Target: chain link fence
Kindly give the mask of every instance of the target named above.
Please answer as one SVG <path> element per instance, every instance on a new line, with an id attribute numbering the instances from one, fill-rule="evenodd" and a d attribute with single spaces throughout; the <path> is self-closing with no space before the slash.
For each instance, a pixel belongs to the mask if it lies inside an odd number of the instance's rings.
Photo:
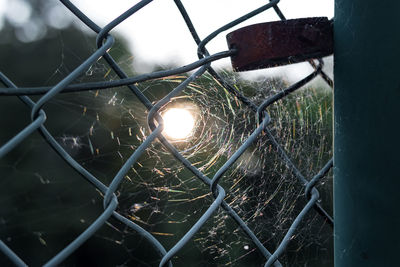
<path id="1" fill-rule="evenodd" d="M 0 79 L 7 88 L 0 89 L 2 95 L 15 95 L 30 108 L 32 122 L 0 148 L 0 158 L 11 151 L 34 132 L 38 130 L 47 143 L 75 170 L 104 195 L 104 212 L 82 233 L 72 242 L 47 262 L 44 266 L 55 266 L 60 264 L 87 240 L 112 217 L 118 220 L 147 240 L 160 257 L 159 266 L 172 266 L 172 259 L 202 227 L 220 207 L 237 223 L 240 229 L 250 238 L 254 245 L 265 258 L 265 266 L 282 266 L 278 259 L 284 252 L 302 220 L 313 209 L 333 228 L 333 218 L 321 207 L 319 192 L 315 187 L 333 166 L 333 159 L 329 160 L 315 177 L 305 178 L 283 147 L 274 136 L 269 126 L 271 119 L 266 109 L 272 104 L 307 84 L 317 76 L 321 76 L 329 86 L 333 87 L 333 82 L 323 70 L 323 60 L 319 59 L 317 64 L 313 61 L 309 62 L 315 70 L 306 77 L 257 105 L 250 99 L 246 97 L 232 84 L 211 67 L 212 62 L 235 55 L 235 48 L 210 55 L 205 46 L 216 36 L 256 15 L 269 9 L 273 9 L 282 21 L 285 17 L 278 7 L 279 0 L 272 0 L 263 6 L 219 28 L 203 39 L 199 37 L 189 15 L 180 0 L 174 1 L 198 47 L 199 60 L 188 65 L 168 70 L 164 70 L 130 77 L 122 70 L 108 51 L 114 45 L 114 37 L 108 33 L 121 23 L 151 2 L 151 0 L 143 0 L 129 9 L 102 28 L 97 25 L 71 2 L 67 0 L 60 1 L 83 23 L 97 34 L 96 44 L 98 49 L 78 67 L 54 87 L 28 88 L 19 88 L 1 72 Z M 43 108 L 56 94 L 117 87 L 126 85 L 148 110 L 148 125 L 152 132 L 130 156 L 119 170 L 109 185 L 104 184 L 66 152 L 44 125 L 47 116 Z M 151 144 L 158 140 L 169 152 L 178 161 L 211 190 L 213 201 L 206 211 L 198 220 L 169 251 L 150 233 L 128 218 L 116 211 L 118 204 L 118 197 L 116 193 L 122 181 L 132 166 Z M 210 74 L 232 95 L 253 111 L 257 127 L 215 174 L 212 178 L 208 177 L 179 152 L 175 146 L 162 135 L 163 121 L 159 111 L 191 83 L 206 73 Z M 294 220 L 276 249 L 269 251 L 252 230 L 233 208 L 224 199 L 226 195 L 225 190 L 219 183 L 227 171 L 238 159 L 261 135 L 267 135 L 286 166 L 304 188 L 304 193 L 307 203 Z M 149 80 L 185 73 L 195 70 L 192 74 L 156 103 L 152 103 L 136 85 Z M 72 83 L 100 58 L 105 59 L 113 71 L 120 77 L 116 80 L 95 82 Z M 4 242 L 0 241 L 0 250 L 17 266 L 26 266 L 23 260 L 10 249 Z M 36 102 L 27 95 L 42 95 Z"/>

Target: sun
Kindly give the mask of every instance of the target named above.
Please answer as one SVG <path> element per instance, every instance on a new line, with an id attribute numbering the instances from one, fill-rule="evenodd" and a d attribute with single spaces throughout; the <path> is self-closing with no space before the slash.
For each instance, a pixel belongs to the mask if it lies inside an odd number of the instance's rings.
<path id="1" fill-rule="evenodd" d="M 187 109 L 181 108 L 171 108 L 162 113 L 162 117 L 164 122 L 164 128 L 163 133 L 171 139 L 176 140 L 180 140 L 184 139 L 188 137 L 192 134 L 193 129 L 195 125 L 195 120 L 193 116 Z"/>

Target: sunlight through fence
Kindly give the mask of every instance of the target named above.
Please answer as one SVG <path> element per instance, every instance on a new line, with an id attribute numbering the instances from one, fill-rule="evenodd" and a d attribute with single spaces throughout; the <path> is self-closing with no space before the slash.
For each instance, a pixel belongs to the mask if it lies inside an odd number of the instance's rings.
<path id="1" fill-rule="evenodd" d="M 130 77 L 122 70 L 108 51 L 114 45 L 114 38 L 109 32 L 136 12 L 152 1 L 142 0 L 102 28 L 97 25 L 88 17 L 68 0 L 60 1 L 83 23 L 97 34 L 97 50 L 78 67 L 54 87 L 26 88 L 19 88 L 1 72 L 0 79 L 7 88 L 0 88 L 0 95 L 18 96 L 31 110 L 31 123 L 0 148 L 0 158 L 8 153 L 35 131 L 39 131 L 47 143 L 73 168 L 104 195 L 104 212 L 83 232 L 72 242 L 47 262 L 44 266 L 55 266 L 61 263 L 87 240 L 112 217 L 118 220 L 147 240 L 160 257 L 160 266 L 172 266 L 173 258 L 203 226 L 218 209 L 222 208 L 227 215 L 232 218 L 253 243 L 256 248 L 265 258 L 265 266 L 282 266 L 279 260 L 280 255 L 284 252 L 302 220 L 313 208 L 333 228 L 333 218 L 321 207 L 319 192 L 315 187 L 333 166 L 333 159 L 329 160 L 321 170 L 313 177 L 305 177 L 291 159 L 290 155 L 275 137 L 269 125 L 272 119 L 267 111 L 268 107 L 305 85 L 318 76 L 322 77 L 331 88 L 334 83 L 323 70 L 323 59 L 318 59 L 316 64 L 313 59 L 309 61 L 314 69 L 312 73 L 287 88 L 257 104 L 243 94 L 230 82 L 211 67 L 212 62 L 223 58 L 232 57 L 237 53 L 236 48 L 210 55 L 205 46 L 219 34 L 268 9 L 274 9 L 281 20 L 286 20 L 283 14 L 278 7 L 278 0 L 273 0 L 261 7 L 219 28 L 203 39 L 199 37 L 189 15 L 180 0 L 174 1 L 198 47 L 199 60 L 188 65 L 168 70 L 164 70 Z M 148 126 L 152 131 L 134 151 L 119 170 L 109 185 L 104 184 L 71 156 L 56 140 L 44 125 L 47 116 L 43 108 L 49 100 L 58 94 L 63 93 L 112 88 L 126 85 L 134 95 L 148 110 Z M 118 199 L 116 192 L 131 167 L 146 150 L 157 139 L 181 164 L 209 188 L 213 199 L 212 203 L 196 222 L 171 249 L 167 250 L 151 233 L 117 211 Z M 254 113 L 256 128 L 215 174 L 212 178 L 208 177 L 179 151 L 170 140 L 163 136 L 163 120 L 159 111 L 175 97 L 185 90 L 188 85 L 206 73 L 210 74 L 233 96 Z M 267 250 L 267 244 L 263 244 L 249 226 L 225 200 L 225 189 L 219 184 L 227 171 L 260 136 L 266 136 L 273 145 L 284 164 L 297 179 L 299 184 L 304 187 L 304 196 L 307 200 L 306 204 L 291 223 L 278 247 Z M 192 74 L 156 103 L 152 103 L 136 85 L 142 82 L 188 72 L 194 70 Z M 111 81 L 72 83 L 100 58 L 104 58 L 120 79 Z M 22 266 L 27 265 L 1 240 L 0 249 L 15 265 Z M 37 101 L 33 101 L 28 95 L 42 95 Z"/>

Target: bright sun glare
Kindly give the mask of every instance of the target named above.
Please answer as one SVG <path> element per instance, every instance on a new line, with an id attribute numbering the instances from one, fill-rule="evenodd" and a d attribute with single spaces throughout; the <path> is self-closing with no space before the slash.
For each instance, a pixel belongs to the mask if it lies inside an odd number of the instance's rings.
<path id="1" fill-rule="evenodd" d="M 166 134 L 169 138 L 177 140 L 187 138 L 191 134 L 195 124 L 194 118 L 192 114 L 188 110 L 181 108 L 170 108 L 162 114 L 164 122 L 164 128 L 163 133 Z"/>

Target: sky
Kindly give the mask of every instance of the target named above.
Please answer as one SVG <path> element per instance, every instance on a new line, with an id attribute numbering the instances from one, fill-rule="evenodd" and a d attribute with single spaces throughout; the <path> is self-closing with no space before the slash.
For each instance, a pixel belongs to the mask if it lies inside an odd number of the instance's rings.
<path id="1" fill-rule="evenodd" d="M 165 67 L 187 64 L 197 60 L 197 48 L 177 8 L 172 0 L 156 0 L 144 7 L 113 30 L 126 38 L 133 52 L 135 68 L 143 72 L 151 71 L 151 66 L 157 65 Z M 201 39 L 218 28 L 235 19 L 265 4 L 267 0 L 253 0 L 249 1 L 237 0 L 181 0 L 192 20 Z M 79 0 L 71 1 L 100 26 L 104 26 L 139 1 Z M 322 16 L 333 18 L 334 0 L 280 0 L 279 7 L 288 19 L 305 17 Z M 219 35 L 206 46 L 211 54 L 227 50 L 225 35 L 236 29 L 251 24 L 279 20 L 273 9 L 269 9 L 253 18 Z M 22 0 L 0 0 L 0 28 L 4 16 L 14 19 L 16 23 L 22 24 L 30 18 L 29 6 Z M 69 21 L 62 18 L 64 6 L 60 5 L 50 10 L 46 19 L 57 27 L 63 28 Z M 282 69 L 295 79 L 310 72 L 310 68 L 304 64 L 295 64 L 292 71 L 290 66 Z M 230 68 L 230 59 L 224 59 L 214 63 L 213 66 L 226 68 Z M 32 25 L 27 27 L 27 34 L 34 37 L 35 31 L 40 33 L 40 29 L 33 29 Z M 269 69 L 272 74 L 280 72 L 282 67 Z M 69 11 L 65 9 L 65 14 L 69 15 Z"/>

